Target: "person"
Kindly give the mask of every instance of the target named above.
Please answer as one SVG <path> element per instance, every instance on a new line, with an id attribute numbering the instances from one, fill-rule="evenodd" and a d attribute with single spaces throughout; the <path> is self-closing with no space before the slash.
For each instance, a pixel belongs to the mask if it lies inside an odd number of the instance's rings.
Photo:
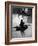
<path id="1" fill-rule="evenodd" d="M 20 26 L 20 30 L 22 37 L 24 34 L 24 23 L 22 19 L 21 18 Z"/>
<path id="2" fill-rule="evenodd" d="M 22 28 L 24 27 L 24 23 L 23 20 L 21 20 L 20 25 L 21 29 Z"/>

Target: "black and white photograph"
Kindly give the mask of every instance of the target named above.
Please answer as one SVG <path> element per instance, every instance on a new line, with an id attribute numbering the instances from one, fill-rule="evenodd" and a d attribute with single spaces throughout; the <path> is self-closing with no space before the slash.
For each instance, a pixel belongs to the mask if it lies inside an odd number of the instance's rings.
<path id="1" fill-rule="evenodd" d="M 11 26 L 12 38 L 23 38 L 28 37 L 32 37 L 32 7 L 28 7 L 18 6 L 11 6 L 11 16 L 12 14 L 11 19 Z"/>
<path id="2" fill-rule="evenodd" d="M 10 22 L 9 22 L 10 24 L 9 25 L 10 25 L 10 34 L 9 34 L 9 37 L 12 39 L 10 41 L 13 41 L 14 40 L 14 41 L 18 41 L 19 40 L 19 41 L 23 41 L 23 40 L 26 41 L 26 40 L 28 41 L 28 40 L 32 40 L 33 39 L 34 40 L 35 37 L 35 23 L 34 23 L 35 22 L 35 16 L 34 15 L 35 15 L 35 12 L 34 11 L 35 11 L 35 6 L 29 6 L 28 4 L 27 6 L 24 6 L 23 5 L 21 6 L 21 5 L 15 5 L 15 4 L 9 6 L 10 7 L 9 9 L 10 9 L 9 12 L 10 13 L 9 15 L 10 15 Z M 17 40 L 17 39 L 19 39 Z M 27 39 L 29 39 L 27 40 Z M 25 40 L 24 39 L 25 39 Z"/>

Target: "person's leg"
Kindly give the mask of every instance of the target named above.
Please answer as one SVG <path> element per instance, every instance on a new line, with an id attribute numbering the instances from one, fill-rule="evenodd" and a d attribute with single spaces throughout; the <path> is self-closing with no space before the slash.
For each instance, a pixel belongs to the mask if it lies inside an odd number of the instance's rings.
<path id="1" fill-rule="evenodd" d="M 23 38 L 24 36 L 24 31 L 21 31 L 21 34 Z"/>

